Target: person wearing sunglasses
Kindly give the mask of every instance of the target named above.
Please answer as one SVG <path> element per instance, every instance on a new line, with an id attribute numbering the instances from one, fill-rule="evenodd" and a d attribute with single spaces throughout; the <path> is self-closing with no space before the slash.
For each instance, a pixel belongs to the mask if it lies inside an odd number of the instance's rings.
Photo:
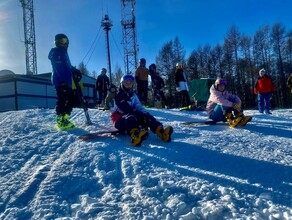
<path id="1" fill-rule="evenodd" d="M 170 126 L 164 128 L 161 122 L 160 123 L 157 119 L 144 109 L 137 95 L 133 91 L 135 79 L 132 75 L 124 75 L 121 79 L 119 88 L 115 96 L 115 100 L 113 110 L 111 114 L 111 119 L 115 128 L 124 133 L 128 134 L 130 137 L 132 146 L 140 146 L 143 141 L 147 139 L 149 135 L 147 130 L 149 129 L 164 141 L 169 143 L 171 140 L 171 136 L 173 132 L 173 128 Z"/>
<path id="2" fill-rule="evenodd" d="M 215 123 L 221 121 L 229 123 L 230 127 L 234 127 L 238 125 L 242 125 L 243 126 L 253 118 L 250 116 L 244 116 L 241 106 L 241 99 L 237 96 L 233 94 L 226 90 L 227 80 L 221 78 L 217 78 L 215 82 L 210 89 L 210 96 L 207 103 L 206 110 L 208 114 L 210 119 Z"/>

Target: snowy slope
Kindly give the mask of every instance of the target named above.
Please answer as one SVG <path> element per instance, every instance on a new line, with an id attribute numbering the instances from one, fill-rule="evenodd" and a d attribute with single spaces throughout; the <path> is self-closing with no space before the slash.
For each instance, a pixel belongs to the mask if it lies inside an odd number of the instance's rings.
<path id="1" fill-rule="evenodd" d="M 226 124 L 209 126 L 185 126 L 180 123 L 184 121 L 203 120 L 207 117 L 205 112 L 181 112 L 177 110 L 166 110 L 148 109 L 151 113 L 164 123 L 174 127 L 173 142 L 163 143 L 154 133 L 144 142 L 142 147 L 132 147 L 127 136 L 100 139 L 88 142 L 78 140 L 78 135 L 103 129 L 112 129 L 108 112 L 90 109 L 89 113 L 94 125 L 84 126 L 85 119 L 81 109 L 74 109 L 71 119 L 78 128 L 68 131 L 57 131 L 54 127 L 55 117 L 54 110 L 38 109 L 31 110 L 0 113 L 0 219 L 142 219 L 146 220 L 167 219 L 206 219 L 210 220 L 225 219 L 292 219 L 292 147 L 292 110 L 275 110 L 271 116 L 261 115 L 254 111 L 245 111 L 255 117 L 246 127 L 231 129 Z"/>

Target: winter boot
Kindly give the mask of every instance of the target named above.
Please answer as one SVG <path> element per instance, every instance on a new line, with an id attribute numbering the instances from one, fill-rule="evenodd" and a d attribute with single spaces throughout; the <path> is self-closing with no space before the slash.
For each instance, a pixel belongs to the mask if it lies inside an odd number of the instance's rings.
<path id="1" fill-rule="evenodd" d="M 171 135 L 173 132 L 173 128 L 170 126 L 166 127 L 165 130 L 162 126 L 158 126 L 156 129 L 155 133 L 164 141 L 166 142 L 170 142 L 171 140 Z"/>
<path id="2" fill-rule="evenodd" d="M 240 116 L 241 119 L 238 123 L 237 125 L 244 126 L 250 121 L 252 120 L 252 116 L 244 116 L 243 112 L 240 112 L 236 114 L 236 118 L 239 118 Z"/>
<path id="3" fill-rule="evenodd" d="M 238 124 L 238 125 L 243 126 L 244 126 L 249 122 L 252 120 L 252 116 L 243 116 L 242 119 Z"/>
<path id="4" fill-rule="evenodd" d="M 57 115 L 57 127 L 62 130 L 64 130 L 69 129 L 74 127 L 74 124 L 68 120 L 69 116 L 70 115 L 66 114 L 64 115 Z"/>
<path id="5" fill-rule="evenodd" d="M 233 113 L 229 113 L 225 114 L 225 116 L 227 120 L 227 123 L 228 121 L 230 127 L 233 128 L 237 126 L 238 124 L 242 119 L 242 118 L 239 114 L 235 119 L 232 114 Z"/>
<path id="6" fill-rule="evenodd" d="M 134 128 L 130 131 L 131 143 L 134 146 L 139 146 L 142 142 L 143 141 L 147 139 L 149 134 L 148 133 L 146 130 L 142 130 L 140 131 L 136 128 Z"/>

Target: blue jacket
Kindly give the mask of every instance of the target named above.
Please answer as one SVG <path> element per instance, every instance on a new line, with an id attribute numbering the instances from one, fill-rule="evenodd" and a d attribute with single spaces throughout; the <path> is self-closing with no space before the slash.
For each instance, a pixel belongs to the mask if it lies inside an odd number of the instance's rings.
<path id="1" fill-rule="evenodd" d="M 70 60 L 67 51 L 67 49 L 63 48 L 58 48 L 56 47 L 51 49 L 48 56 L 49 60 L 51 60 L 52 68 L 52 75 L 51 79 L 52 83 L 55 87 L 61 86 L 62 83 L 65 82 L 67 83 L 69 87 L 72 87 L 72 77 L 71 68 L 72 68 Z"/>

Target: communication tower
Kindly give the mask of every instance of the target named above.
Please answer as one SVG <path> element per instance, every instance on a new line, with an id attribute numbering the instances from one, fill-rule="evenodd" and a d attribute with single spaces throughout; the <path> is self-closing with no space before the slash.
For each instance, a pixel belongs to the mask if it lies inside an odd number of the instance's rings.
<path id="1" fill-rule="evenodd" d="M 134 72 L 137 67 L 137 40 L 136 31 L 135 10 L 135 0 L 121 0 L 122 18 L 121 22 L 123 34 L 123 40 L 122 40 L 124 51 L 124 60 L 125 70 L 127 74 L 130 74 Z"/>
<path id="2" fill-rule="evenodd" d="M 109 30 L 111 30 L 112 25 L 113 27 L 111 20 L 110 20 L 108 15 L 105 15 L 103 19 L 102 20 L 101 25 L 105 31 L 106 35 L 106 43 L 108 59 L 108 70 L 110 78 L 110 84 L 112 81 L 111 70 L 111 66 L 110 51 L 109 38 L 108 34 Z"/>
<path id="3" fill-rule="evenodd" d="M 37 73 L 37 66 L 36 53 L 35 32 L 34 15 L 33 4 L 33 0 L 20 0 L 23 9 L 23 13 L 24 33 L 25 53 L 26 57 L 26 74 L 29 75 L 36 75 Z"/>

